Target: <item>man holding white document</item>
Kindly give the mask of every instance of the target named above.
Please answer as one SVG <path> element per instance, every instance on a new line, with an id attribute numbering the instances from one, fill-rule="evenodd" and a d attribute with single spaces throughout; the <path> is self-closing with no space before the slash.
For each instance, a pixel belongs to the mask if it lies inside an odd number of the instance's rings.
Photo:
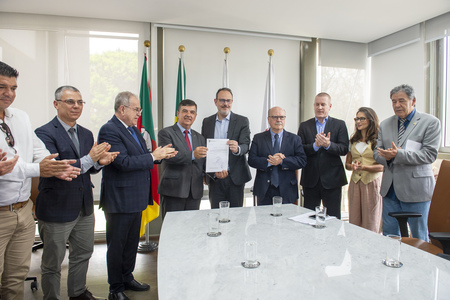
<path id="1" fill-rule="evenodd" d="M 201 134 L 191 128 L 197 116 L 197 105 L 193 100 L 185 99 L 180 102 L 177 109 L 177 123 L 161 130 L 158 134 L 158 146 L 165 146 L 170 144 L 178 151 L 177 155 L 169 160 L 162 160 L 161 176 L 158 189 L 158 193 L 162 196 L 162 215 L 164 219 L 166 212 L 190 210 L 198 210 L 203 193 L 203 171 L 207 149 L 205 146 L 205 139 Z"/>
<path id="2" fill-rule="evenodd" d="M 250 139 L 250 131 L 248 118 L 231 112 L 233 101 L 232 91 L 228 88 L 222 88 L 217 91 L 214 101 L 218 111 L 217 113 L 204 119 L 202 126 L 202 135 L 207 139 L 229 140 L 227 141 L 216 141 L 220 144 L 225 142 L 228 147 L 227 153 L 228 157 L 228 166 L 223 166 L 223 170 L 209 173 L 206 179 L 209 189 L 209 199 L 211 204 L 211 208 L 219 208 L 219 201 L 230 201 L 230 207 L 242 207 L 243 205 L 245 183 L 251 180 L 251 175 L 245 154 L 249 151 Z M 208 153 L 207 163 L 207 164 L 212 160 Z"/>
<path id="3" fill-rule="evenodd" d="M 428 229 L 427 224 L 428 214 L 435 183 L 434 175 L 432 169 L 432 163 L 436 160 L 440 143 L 441 130 L 440 121 L 433 116 L 417 111 L 415 107 L 416 100 L 413 88 L 408 85 L 401 85 L 391 90 L 390 97 L 395 115 L 381 122 L 377 143 L 377 151 L 374 151 L 374 159 L 384 166 L 382 181 L 380 192 L 383 197 L 382 226 L 384 235 L 392 234 L 401 235 L 397 220 L 393 217 L 389 216 L 389 212 L 412 212 L 421 213 L 422 217 L 408 219 L 412 237 L 428 241 Z"/>

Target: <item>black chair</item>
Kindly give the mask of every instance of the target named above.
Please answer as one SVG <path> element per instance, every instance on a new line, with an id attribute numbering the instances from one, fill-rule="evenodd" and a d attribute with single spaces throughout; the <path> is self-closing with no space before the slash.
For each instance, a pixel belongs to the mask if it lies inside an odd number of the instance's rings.
<path id="1" fill-rule="evenodd" d="M 430 233 L 430 243 L 420 240 L 421 239 L 410 238 L 408 234 L 407 223 L 408 218 L 417 217 L 421 217 L 422 215 L 418 213 L 398 212 L 391 212 L 389 215 L 396 218 L 399 223 L 402 238 L 402 242 L 433 254 L 441 256 L 450 255 L 450 196 L 448 192 L 448 185 L 450 181 L 450 160 L 443 160 L 439 172 L 432 198 L 430 208 L 428 222 L 428 226 Z M 446 255 L 438 255 L 442 253 Z"/>

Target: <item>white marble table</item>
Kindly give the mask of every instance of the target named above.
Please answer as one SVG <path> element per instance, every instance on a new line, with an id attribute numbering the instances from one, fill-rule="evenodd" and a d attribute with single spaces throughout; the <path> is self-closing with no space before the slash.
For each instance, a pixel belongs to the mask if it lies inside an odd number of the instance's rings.
<path id="1" fill-rule="evenodd" d="M 283 206 L 283 217 L 271 217 L 271 206 L 230 209 L 230 223 L 220 224 L 221 237 L 207 237 L 209 210 L 168 213 L 163 224 L 158 252 L 158 288 L 159 300 L 180 299 L 342 299 L 450 299 L 450 262 L 405 244 L 401 245 L 403 267 L 398 269 L 387 267 L 380 262 L 385 256 L 387 238 L 339 220 L 327 220 L 327 228 L 319 229 L 292 221 L 287 218 L 309 211 L 304 208 L 289 204 Z M 258 269 L 246 269 L 241 266 L 244 255 L 244 244 L 246 239 L 256 239 L 258 244 L 258 260 L 262 263 Z"/>

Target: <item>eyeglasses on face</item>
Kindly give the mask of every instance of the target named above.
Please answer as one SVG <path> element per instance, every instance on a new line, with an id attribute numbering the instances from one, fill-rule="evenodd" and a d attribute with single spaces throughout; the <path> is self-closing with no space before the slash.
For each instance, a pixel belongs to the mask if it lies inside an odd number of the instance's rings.
<path id="1" fill-rule="evenodd" d="M 17 153 L 16 149 L 14 148 L 15 142 L 14 138 L 9 127 L 6 123 L 1 123 L 0 126 L 0 130 L 6 134 L 6 135 L 5 139 L 8 145 L 9 146 Z"/>
<path id="2" fill-rule="evenodd" d="M 55 101 L 62 102 L 63 102 L 70 106 L 74 106 L 76 102 L 79 106 L 83 106 L 86 102 L 82 100 L 66 99 L 68 100 L 57 100 Z"/>
<path id="3" fill-rule="evenodd" d="M 363 122 L 367 120 L 367 118 L 363 117 L 358 117 L 360 118 L 356 117 L 358 118 L 354 118 L 355 123 L 356 122 L 360 121 Z"/>
<path id="4" fill-rule="evenodd" d="M 226 103 L 229 104 L 233 102 L 233 99 L 218 99 L 218 101 L 222 104 Z"/>
<path id="5" fill-rule="evenodd" d="M 268 117 L 274 120 L 285 120 L 286 118 L 286 116 L 270 116 Z"/>
<path id="6" fill-rule="evenodd" d="M 133 110 L 138 114 L 142 113 L 142 108 L 135 107 L 135 108 L 124 105 L 125 107 Z"/>

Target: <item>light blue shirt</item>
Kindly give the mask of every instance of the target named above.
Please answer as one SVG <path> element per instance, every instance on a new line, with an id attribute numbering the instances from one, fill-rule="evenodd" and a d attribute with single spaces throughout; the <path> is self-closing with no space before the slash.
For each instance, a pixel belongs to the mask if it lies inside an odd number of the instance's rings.
<path id="1" fill-rule="evenodd" d="M 91 157 L 88 154 L 80 158 L 80 166 L 81 170 L 80 173 L 83 174 L 85 173 L 93 166 L 98 170 L 104 167 L 97 162 L 94 163 L 94 162 Z M 69 136 L 70 138 L 69 129 L 73 127 L 71 127 L 67 124 L 64 122 L 57 116 L 58 121 L 59 121 Z M 75 133 L 77 137 L 79 141 L 78 135 L 77 124 L 75 124 L 73 128 L 75 129 Z"/>
<path id="2" fill-rule="evenodd" d="M 226 117 L 219 121 L 218 114 L 216 116 L 216 121 L 215 125 L 214 138 L 217 139 L 227 139 L 231 112 L 226 116 Z M 233 155 L 239 155 L 240 153 L 240 148 L 238 145 L 238 151 L 239 152 L 235 153 L 232 152 Z"/>
<path id="3" fill-rule="evenodd" d="M 324 131 L 324 129 L 328 120 L 328 115 L 323 121 L 323 123 L 319 123 L 321 122 L 316 118 L 315 119 L 317 133 L 323 133 Z M 322 147 L 317 147 L 315 143 L 313 143 L 313 147 L 316 152 Z M 331 145 L 331 142 L 330 144 L 327 148 L 323 148 L 327 150 L 328 150 Z"/>
<path id="4" fill-rule="evenodd" d="M 188 131 L 188 137 L 190 142 L 191 148 L 193 150 L 193 146 L 192 139 L 191 129 L 187 129 Z M 185 136 L 185 133 L 184 133 L 186 129 L 179 124 L 179 122 L 176 123 L 179 128 L 181 131 L 183 136 Z M 192 160 L 194 160 L 195 159 L 194 152 L 192 151 Z"/>

